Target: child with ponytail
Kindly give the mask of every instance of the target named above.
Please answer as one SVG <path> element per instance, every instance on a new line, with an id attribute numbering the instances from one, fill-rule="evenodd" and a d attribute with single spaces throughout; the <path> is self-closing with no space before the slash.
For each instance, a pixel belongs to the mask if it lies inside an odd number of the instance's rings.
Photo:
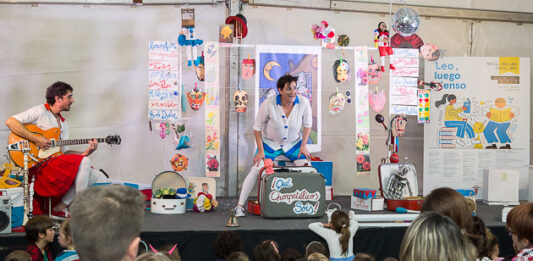
<path id="1" fill-rule="evenodd" d="M 330 261 L 350 261 L 354 258 L 353 249 L 353 238 L 358 228 L 358 223 L 354 217 L 354 212 L 350 210 L 350 216 L 341 210 L 336 210 L 331 216 L 331 222 L 324 224 L 320 222 L 316 222 L 309 224 L 309 229 L 316 233 L 325 239 L 328 245 L 330 253 Z"/>

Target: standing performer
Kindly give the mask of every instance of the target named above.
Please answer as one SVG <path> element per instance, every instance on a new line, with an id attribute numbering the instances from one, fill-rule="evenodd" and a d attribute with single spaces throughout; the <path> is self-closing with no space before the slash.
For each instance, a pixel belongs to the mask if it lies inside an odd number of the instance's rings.
<path id="1" fill-rule="evenodd" d="M 290 75 L 286 75 L 279 78 L 277 83 L 278 95 L 270 97 L 263 101 L 257 114 L 254 125 L 254 134 L 256 143 L 258 148 L 256 154 L 253 159 L 253 165 L 249 173 L 244 180 L 240 195 L 238 204 L 235 210 L 235 216 L 240 217 L 245 215 L 243 205 L 254 186 L 257 182 L 259 172 L 264 165 L 264 158 L 275 160 L 279 155 L 283 159 L 288 159 L 295 165 L 304 165 L 309 164 L 310 156 L 306 146 L 311 131 L 312 121 L 312 114 L 309 102 L 305 97 L 297 94 L 297 82 L 298 78 Z M 301 130 L 303 125 L 303 133 Z"/>
<path id="2" fill-rule="evenodd" d="M 98 144 L 96 139 L 89 141 L 89 147 L 83 152 L 69 150 L 66 146 L 60 147 L 64 154 L 52 157 L 30 168 L 30 176 L 35 175 L 34 189 L 36 196 L 34 202 L 34 214 L 43 214 L 46 209 L 42 209 L 45 197 L 51 197 L 55 199 L 52 215 L 62 217 L 66 216 L 66 208 L 73 200 L 75 195 L 89 186 L 96 182 L 101 182 L 105 180 L 105 176 L 91 167 L 91 162 L 88 156 L 97 149 Z M 69 84 L 58 81 L 47 88 L 46 95 L 47 103 L 35 106 L 25 111 L 8 118 L 5 123 L 13 133 L 36 144 L 40 149 L 45 150 L 51 147 L 52 141 L 43 136 L 31 132 L 23 125 L 28 124 L 35 125 L 43 130 L 54 128 L 60 128 L 60 139 L 68 139 L 69 134 L 67 122 L 60 112 L 69 111 L 73 101 L 73 89 Z"/>

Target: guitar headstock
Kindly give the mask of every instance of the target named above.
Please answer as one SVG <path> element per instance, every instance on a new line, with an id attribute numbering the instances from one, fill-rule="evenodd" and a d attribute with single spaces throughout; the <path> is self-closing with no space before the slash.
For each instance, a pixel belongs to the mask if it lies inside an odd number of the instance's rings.
<path id="1" fill-rule="evenodd" d="M 119 135 L 110 135 L 105 138 L 105 142 L 110 145 L 119 145 L 121 143 L 121 139 Z"/>

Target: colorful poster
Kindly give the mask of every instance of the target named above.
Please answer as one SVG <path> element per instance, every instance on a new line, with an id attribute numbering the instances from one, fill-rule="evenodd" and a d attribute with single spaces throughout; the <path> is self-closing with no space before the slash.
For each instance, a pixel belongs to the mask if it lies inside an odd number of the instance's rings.
<path id="1" fill-rule="evenodd" d="M 425 81 L 441 82 L 444 88 L 438 92 L 431 91 L 430 114 L 431 122 L 424 125 L 424 194 L 428 194 L 434 188 L 448 186 L 457 189 L 471 188 L 475 186 L 481 187 L 478 191 L 478 199 L 483 197 L 483 170 L 489 170 L 489 174 L 503 170 L 514 169 L 520 172 L 520 186 L 519 191 L 520 199 L 528 199 L 528 194 L 530 127 L 530 59 L 514 57 L 446 57 L 434 62 L 425 62 Z"/>
<path id="2" fill-rule="evenodd" d="M 356 115 L 355 119 L 356 123 L 356 169 L 357 175 L 369 175 L 371 170 L 370 157 L 370 141 L 369 98 L 368 71 L 368 52 L 367 47 L 354 47 L 354 55 L 356 79 L 354 87 L 355 99 Z"/>
<path id="3" fill-rule="evenodd" d="M 267 98 L 278 94 L 276 86 L 277 81 L 282 75 L 289 74 L 298 77 L 297 87 L 298 93 L 308 99 L 312 107 L 313 123 L 309 140 L 307 142 L 307 148 L 309 152 L 317 152 L 321 150 L 321 79 L 320 73 L 321 55 L 321 47 L 295 46 L 258 45 L 256 48 L 256 57 L 258 57 L 258 73 L 256 73 L 256 93 L 255 98 L 256 110 L 256 114 L 260 104 Z"/>
<path id="4" fill-rule="evenodd" d="M 180 109 L 181 105 L 180 92 L 179 88 L 181 80 L 179 76 L 179 59 L 180 57 L 179 46 L 176 42 L 162 41 L 149 41 L 149 62 L 148 67 L 149 71 L 148 80 L 148 114 L 149 120 L 164 121 L 175 121 L 182 117 Z"/>
<path id="5" fill-rule="evenodd" d="M 206 42 L 204 44 L 205 80 L 205 90 L 206 94 L 205 103 L 205 132 L 206 138 L 205 143 L 206 159 L 206 177 L 220 177 L 220 133 L 219 110 L 219 42 Z"/>
<path id="6" fill-rule="evenodd" d="M 407 49 L 395 48 L 394 53 L 391 57 L 391 63 L 397 68 L 390 71 L 390 114 L 418 115 L 417 82 L 419 74 L 419 66 L 418 49 Z"/>

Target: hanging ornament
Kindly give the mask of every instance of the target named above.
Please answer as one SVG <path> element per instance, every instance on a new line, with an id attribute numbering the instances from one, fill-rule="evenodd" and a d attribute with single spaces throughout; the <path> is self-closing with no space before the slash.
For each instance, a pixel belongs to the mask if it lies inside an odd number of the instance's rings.
<path id="1" fill-rule="evenodd" d="M 340 59 L 335 61 L 333 65 L 333 72 L 334 78 L 336 82 L 348 82 L 350 78 L 350 67 L 347 61 L 342 59 L 342 56 Z"/>
<path id="2" fill-rule="evenodd" d="M 252 77 L 255 73 L 255 59 L 250 59 L 250 56 L 248 56 L 248 59 L 243 59 L 241 70 L 241 74 L 243 79 L 248 80 L 246 79 L 251 79 Z"/>
<path id="3" fill-rule="evenodd" d="M 201 92 L 198 88 L 195 82 L 195 86 L 194 89 L 187 93 L 187 97 L 189 101 L 190 105 L 193 110 L 198 110 L 201 106 L 205 98 L 206 94 L 205 92 Z"/>
<path id="4" fill-rule="evenodd" d="M 428 61 L 434 61 L 438 60 L 441 54 L 440 48 L 437 46 L 433 44 L 425 44 L 420 47 L 420 53 L 423 58 Z"/>
<path id="5" fill-rule="evenodd" d="M 343 93 L 339 92 L 337 87 L 337 93 L 331 95 L 329 99 L 329 107 L 328 105 L 329 110 L 328 110 L 330 114 L 334 115 L 339 113 L 343 111 L 346 101 L 347 98 L 346 97 Z"/>
<path id="6" fill-rule="evenodd" d="M 371 56 L 370 62 L 368 66 L 368 72 L 367 76 L 368 78 L 368 82 L 370 85 L 374 85 L 378 84 L 381 78 L 383 72 L 380 69 L 380 68 L 379 64 L 375 63 L 373 56 Z"/>
<path id="7" fill-rule="evenodd" d="M 233 99 L 235 106 L 235 111 L 238 112 L 246 112 L 247 105 L 248 101 L 248 96 L 247 92 L 239 88 L 239 89 L 235 91 L 233 95 Z"/>
<path id="8" fill-rule="evenodd" d="M 383 90 L 379 91 L 376 86 L 376 92 L 370 91 L 369 96 L 369 102 L 370 106 L 374 111 L 378 113 L 382 111 L 386 102 L 386 99 L 385 90 Z"/>
<path id="9" fill-rule="evenodd" d="M 187 169 L 188 163 L 188 158 L 185 156 L 181 154 L 176 154 L 171 160 L 170 162 L 172 167 L 175 171 L 183 171 Z"/>
<path id="10" fill-rule="evenodd" d="M 418 14 L 415 10 L 410 8 L 404 7 L 395 12 L 392 18 L 392 24 L 393 22 L 392 28 L 397 32 L 403 36 L 409 36 L 417 32 L 420 24 L 420 18 Z"/>

